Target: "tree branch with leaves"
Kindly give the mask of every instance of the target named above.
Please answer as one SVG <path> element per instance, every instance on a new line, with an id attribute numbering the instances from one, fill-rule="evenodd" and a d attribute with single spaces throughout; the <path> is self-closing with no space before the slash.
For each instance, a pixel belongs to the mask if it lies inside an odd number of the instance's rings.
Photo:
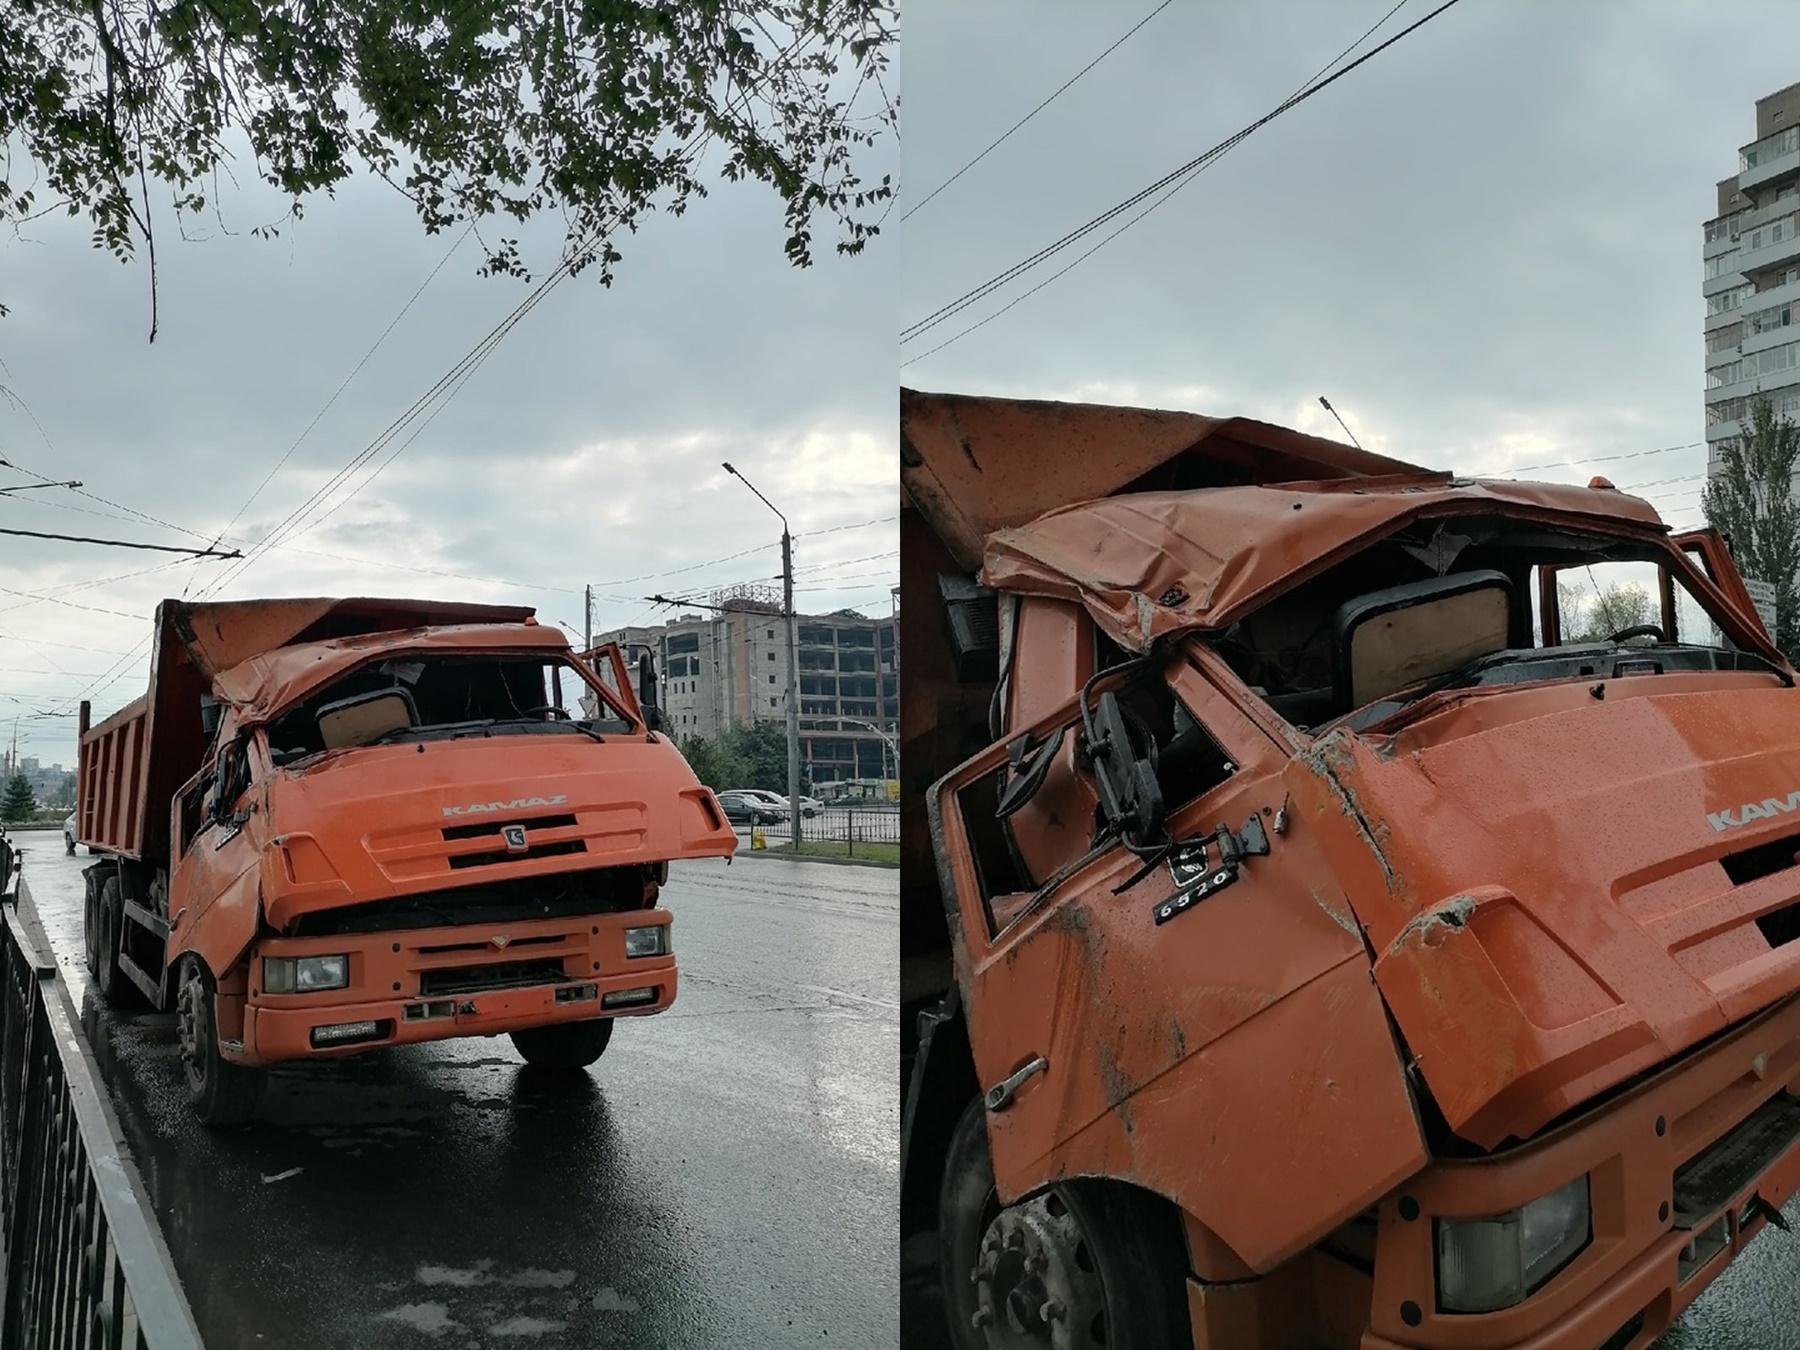
<path id="1" fill-rule="evenodd" d="M 90 220 L 95 244 L 128 261 L 142 242 L 154 262 L 153 184 L 176 219 L 216 208 L 207 191 L 233 163 L 233 144 L 246 144 L 261 179 L 286 196 L 292 217 L 364 168 L 407 196 L 427 233 L 490 220 L 519 224 L 552 210 L 564 215 L 564 260 L 611 282 L 620 239 L 652 211 L 680 214 L 716 180 L 764 182 L 782 201 L 789 261 L 810 265 L 819 221 L 827 222 L 839 254 L 858 254 L 876 234 L 894 191 L 889 175 L 864 181 L 858 153 L 897 133 L 898 112 L 883 79 L 898 32 L 895 0 L 325 0 L 6 0 L 0 11 L 0 220 L 16 226 L 53 208 Z M 484 242 L 483 274 L 529 277 L 515 236 Z M 722 157 L 707 171 L 702 155 L 716 145 Z M 281 221 L 252 232 L 278 234 Z"/>

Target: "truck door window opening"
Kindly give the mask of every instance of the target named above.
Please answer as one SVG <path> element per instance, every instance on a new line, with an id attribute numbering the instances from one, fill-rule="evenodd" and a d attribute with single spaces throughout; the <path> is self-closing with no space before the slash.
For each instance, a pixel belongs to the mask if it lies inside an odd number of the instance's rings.
<path id="1" fill-rule="evenodd" d="M 1034 898 L 1115 839 L 1099 809 L 1092 768 L 1077 748 L 1080 717 L 1073 712 L 1064 726 L 1061 748 L 1032 795 L 1003 818 L 999 812 L 1000 799 L 1013 768 L 1004 764 L 961 789 L 956 797 L 968 834 L 990 933 L 998 933 L 1031 908 Z M 1170 686 L 1175 664 L 1162 661 L 1127 677 L 1115 690 L 1123 714 L 1142 734 L 1169 819 L 1229 779 L 1236 765 Z M 1103 673 L 1117 663 L 1100 656 Z"/>
<path id="2" fill-rule="evenodd" d="M 539 655 L 423 655 L 407 660 L 387 660 L 349 672 L 310 695 L 269 723 L 270 754 L 276 765 L 289 765 L 327 750 L 373 743 L 449 737 L 461 734 L 540 734 L 627 733 L 633 728 L 568 662 Z M 575 696 L 573 708 L 564 699 L 565 691 Z M 587 694 L 593 714 L 580 703 Z M 571 678 L 565 686 L 562 677 L 566 665 Z"/>
<path id="3" fill-rule="evenodd" d="M 1374 543 L 1238 620 L 1214 641 L 1217 649 L 1238 676 L 1286 720 L 1300 728 L 1316 728 L 1357 710 L 1333 631 L 1341 609 L 1379 592 L 1482 572 L 1496 573 L 1511 586 L 1506 643 L 1471 658 L 1469 683 L 1502 684 L 1615 673 L 1615 656 L 1654 649 L 1656 670 L 1770 669 L 1770 664 L 1732 643 L 1735 621 L 1726 617 L 1715 596 L 1691 590 L 1668 550 L 1648 543 L 1500 516 L 1420 520 Z M 1451 646 L 1469 635 L 1445 625 L 1419 624 L 1412 638 L 1420 648 L 1400 655 L 1420 669 L 1440 664 Z M 1620 645 L 1590 628 L 1617 612 L 1648 615 L 1643 621 L 1664 629 L 1661 642 L 1645 637 Z M 1547 574 L 1557 583 L 1558 611 L 1581 619 L 1572 629 L 1566 617 L 1556 646 L 1545 646 L 1539 579 Z M 1665 567 L 1673 613 L 1666 627 L 1659 589 Z M 1445 653 L 1426 649 L 1435 642 L 1445 645 Z"/>

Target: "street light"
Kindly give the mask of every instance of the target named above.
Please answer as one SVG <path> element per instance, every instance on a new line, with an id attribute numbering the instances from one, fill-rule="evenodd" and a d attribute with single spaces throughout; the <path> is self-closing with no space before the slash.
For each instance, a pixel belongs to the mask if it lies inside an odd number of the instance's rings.
<path id="1" fill-rule="evenodd" d="M 884 795 L 887 791 L 886 782 L 887 756 L 891 754 L 895 768 L 894 777 L 898 776 L 899 750 L 887 731 L 875 723 L 861 719 L 838 715 L 838 721 L 861 727 L 874 732 L 881 740 L 884 750 L 883 768 L 884 774 Z"/>
<path id="2" fill-rule="evenodd" d="M 791 536 L 786 516 L 728 461 L 721 465 L 726 472 L 740 481 L 780 518 L 782 523 L 783 607 L 786 628 L 787 670 L 788 795 L 790 808 L 790 849 L 796 853 L 800 851 L 800 761 L 795 612 Z"/>

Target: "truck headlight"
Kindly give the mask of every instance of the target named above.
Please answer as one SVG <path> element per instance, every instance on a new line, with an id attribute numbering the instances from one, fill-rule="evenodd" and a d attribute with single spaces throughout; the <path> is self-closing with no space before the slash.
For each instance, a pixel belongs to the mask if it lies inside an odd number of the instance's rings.
<path id="1" fill-rule="evenodd" d="M 668 924 L 658 924 L 653 926 L 629 927 L 624 930 L 625 953 L 628 958 L 667 955 L 671 950 Z"/>
<path id="2" fill-rule="evenodd" d="M 1498 1310 L 1519 1303 L 1561 1269 L 1588 1244 L 1590 1233 L 1589 1178 L 1585 1175 L 1519 1209 L 1504 1214 L 1464 1220 L 1436 1220 L 1438 1304 L 1442 1311 L 1474 1313 Z"/>
<path id="3" fill-rule="evenodd" d="M 347 987 L 348 967 L 346 954 L 321 956 L 264 958 L 263 991 L 273 994 L 308 993 Z"/>

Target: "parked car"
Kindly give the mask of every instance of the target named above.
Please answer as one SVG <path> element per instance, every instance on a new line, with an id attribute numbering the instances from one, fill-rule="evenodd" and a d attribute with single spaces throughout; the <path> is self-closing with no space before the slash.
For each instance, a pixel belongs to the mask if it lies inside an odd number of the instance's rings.
<path id="1" fill-rule="evenodd" d="M 766 800 L 754 790 L 730 790 L 716 794 L 729 822 L 757 825 L 781 822 L 788 818 L 787 807 Z"/>
<path id="2" fill-rule="evenodd" d="M 76 833 L 76 815 L 72 811 L 65 819 L 63 823 L 63 830 L 65 841 L 66 851 L 69 856 L 75 856 L 77 844 Z"/>
<path id="3" fill-rule="evenodd" d="M 781 812 L 781 818 L 786 819 L 789 812 L 789 801 L 785 795 L 767 790 L 753 789 L 741 790 L 767 803 Z M 802 795 L 799 800 L 802 815 L 807 818 L 815 817 L 824 805 L 818 798 Z"/>

